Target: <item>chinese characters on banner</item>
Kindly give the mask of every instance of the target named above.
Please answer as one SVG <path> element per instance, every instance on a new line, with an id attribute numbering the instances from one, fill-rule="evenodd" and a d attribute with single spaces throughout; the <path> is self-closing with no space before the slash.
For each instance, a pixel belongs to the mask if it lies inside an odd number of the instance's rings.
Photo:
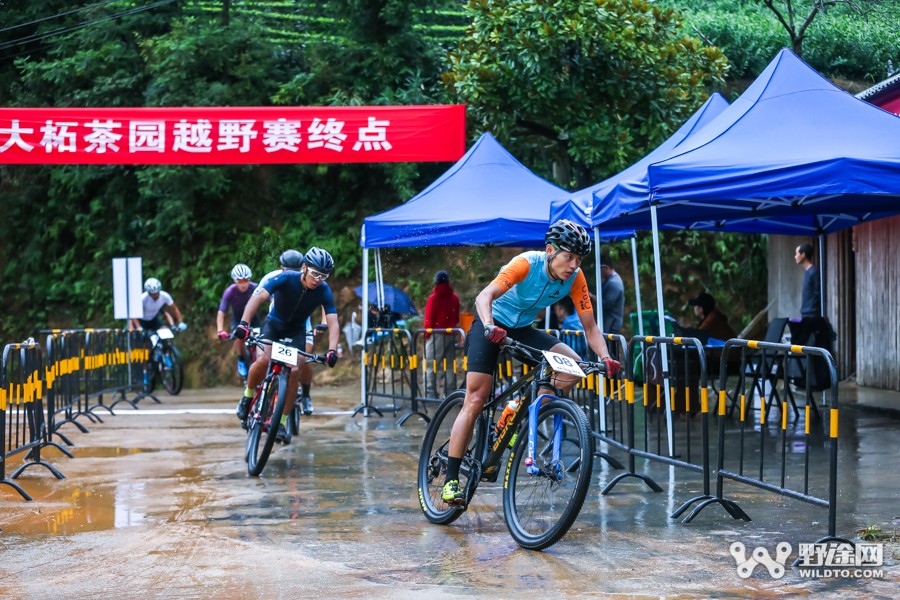
<path id="1" fill-rule="evenodd" d="M 429 105 L 422 106 L 314 107 L 193 107 L 171 108 L 0 108 L 0 164 L 216 164 L 327 163 L 456 161 L 465 153 L 465 105 Z"/>

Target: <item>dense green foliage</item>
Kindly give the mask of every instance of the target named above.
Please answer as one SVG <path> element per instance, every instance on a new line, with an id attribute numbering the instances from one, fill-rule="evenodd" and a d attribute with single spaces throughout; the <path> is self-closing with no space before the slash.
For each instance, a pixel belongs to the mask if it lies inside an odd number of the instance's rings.
<path id="1" fill-rule="evenodd" d="M 723 82 L 727 63 L 717 48 L 704 47 L 699 40 L 683 35 L 678 14 L 643 1 L 625 2 L 601 0 L 588 4 L 580 0 L 556 1 L 527 0 L 519 2 L 470 2 L 473 22 L 458 51 L 451 54 L 451 71 L 444 77 L 455 95 L 469 104 L 469 116 L 476 126 L 511 140 L 511 150 L 533 163 L 543 154 L 562 167 L 559 179 L 565 184 L 581 189 L 630 165 L 648 148 L 656 146 L 671 133 L 672 124 L 682 122 Z"/>
<path id="2" fill-rule="evenodd" d="M 827 10 L 817 12 L 802 39 L 802 57 L 814 68 L 828 76 L 873 83 L 886 78 L 887 60 L 900 61 L 897 20 L 900 6 L 896 1 L 864 0 L 860 2 L 838 2 Z M 792 46 L 790 34 L 773 12 L 764 7 L 763 0 L 663 0 L 665 5 L 674 7 L 682 12 L 689 30 L 721 48 L 732 65 L 731 77 L 739 79 L 756 77 L 780 48 Z M 817 0 L 794 0 L 798 27 L 815 6 L 821 3 Z M 776 0 L 773 4 L 784 12 L 784 0 Z"/>
<path id="3" fill-rule="evenodd" d="M 463 102 L 469 105 L 470 140 L 489 129 L 532 170 L 572 189 L 589 185 L 639 158 L 681 124 L 711 91 L 738 78 L 753 77 L 789 39 L 763 8 L 749 0 L 594 1 L 392 0 L 231 0 L 227 20 L 218 0 L 42 0 L 0 9 L 0 106 L 352 105 Z M 246 261 L 259 276 L 275 266 L 275 257 L 286 247 L 326 246 L 338 258 L 334 284 L 347 311 L 354 302 L 345 292 L 360 281 L 359 228 L 364 216 L 388 209 L 421 190 L 448 166 L 435 164 L 249 166 L 0 166 L 0 293 L 6 304 L 0 319 L 0 341 L 19 339 L 45 326 L 111 325 L 110 259 L 123 256 L 143 256 L 145 276 L 156 275 L 174 295 L 193 327 L 183 341 L 190 357 L 209 356 L 209 327 L 233 262 Z M 665 234 L 666 303 L 677 306 L 704 287 L 743 314 L 757 311 L 766 275 L 750 259 L 764 249 L 765 239 L 686 232 Z M 868 81 L 878 76 L 896 41 L 894 22 L 875 14 L 860 27 L 852 13 L 839 6 L 817 19 L 806 37 L 804 58 L 828 75 Z M 501 264 L 494 250 L 436 253 L 406 248 L 387 257 L 389 278 L 407 287 L 422 307 L 434 267 L 451 267 L 465 302 Z M 626 244 L 609 248 L 627 279 L 630 256 Z M 639 252 L 645 269 L 651 269 L 649 237 L 642 235 Z M 652 280 L 645 278 L 644 303 L 652 302 Z"/>

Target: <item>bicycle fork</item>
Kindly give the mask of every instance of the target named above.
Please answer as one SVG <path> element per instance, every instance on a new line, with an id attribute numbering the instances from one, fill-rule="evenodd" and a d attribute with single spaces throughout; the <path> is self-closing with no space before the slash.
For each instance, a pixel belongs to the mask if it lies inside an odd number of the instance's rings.
<path id="1" fill-rule="evenodd" d="M 536 444 L 538 437 L 538 420 L 539 412 L 545 399 L 551 400 L 556 397 L 546 393 L 539 396 L 529 405 L 527 453 L 524 462 L 528 474 L 534 476 L 542 473 L 542 469 L 536 465 Z M 549 464 L 553 466 L 554 470 L 551 476 L 557 481 L 561 480 L 562 476 L 560 465 L 560 450 L 562 443 L 563 426 L 561 414 L 554 415 L 551 445 L 551 459 Z"/>

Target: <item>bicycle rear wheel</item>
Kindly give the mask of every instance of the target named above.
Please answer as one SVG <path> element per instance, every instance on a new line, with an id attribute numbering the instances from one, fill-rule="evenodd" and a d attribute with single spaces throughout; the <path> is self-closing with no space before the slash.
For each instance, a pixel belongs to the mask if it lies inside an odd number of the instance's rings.
<path id="1" fill-rule="evenodd" d="M 180 352 L 175 346 L 167 346 L 162 352 L 160 367 L 160 373 L 162 382 L 165 388 L 170 395 L 178 395 L 182 389 L 183 385 L 183 365 Z"/>
<path id="2" fill-rule="evenodd" d="M 248 473 L 253 476 L 259 476 L 264 469 L 276 439 L 280 420 L 283 412 L 287 387 L 287 374 L 283 372 L 266 382 L 266 388 L 250 409 L 246 457 L 248 465 Z"/>
<path id="3" fill-rule="evenodd" d="M 538 437 L 536 441 L 534 466 L 538 470 L 533 474 L 529 473 L 526 464 L 528 437 L 527 420 L 522 426 L 508 462 L 503 494 L 504 518 L 511 535 L 519 545 L 525 548 L 539 550 L 547 548 L 561 539 L 575 521 L 582 506 L 589 487 L 593 461 L 593 442 L 587 417 L 577 405 L 567 399 L 553 399 L 541 407 L 538 419 Z"/>
<path id="4" fill-rule="evenodd" d="M 438 524 L 450 524 L 464 512 L 458 507 L 447 505 L 441 498 L 441 492 L 445 481 L 447 466 L 447 454 L 451 429 L 464 403 L 465 393 L 462 389 L 452 393 L 439 405 L 431 419 L 424 438 L 418 468 L 418 494 L 421 507 L 428 521 Z M 460 471 L 460 486 L 467 487 L 474 459 L 482 454 L 484 434 L 484 422 L 481 418 L 476 423 L 475 431 L 464 458 Z M 472 485 L 478 485 L 475 480 Z"/>

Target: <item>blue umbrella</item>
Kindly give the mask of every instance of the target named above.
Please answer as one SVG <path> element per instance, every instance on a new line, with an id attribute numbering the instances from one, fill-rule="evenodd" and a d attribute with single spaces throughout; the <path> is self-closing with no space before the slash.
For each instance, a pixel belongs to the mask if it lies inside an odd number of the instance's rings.
<path id="1" fill-rule="evenodd" d="M 412 301 L 407 294 L 399 289 L 384 283 L 384 303 L 389 306 L 392 312 L 408 315 L 419 315 Z M 373 304 L 377 302 L 377 287 L 376 283 L 368 283 L 368 293 L 369 301 Z M 362 297 L 363 290 L 362 286 L 357 286 L 354 291 L 358 297 Z"/>

